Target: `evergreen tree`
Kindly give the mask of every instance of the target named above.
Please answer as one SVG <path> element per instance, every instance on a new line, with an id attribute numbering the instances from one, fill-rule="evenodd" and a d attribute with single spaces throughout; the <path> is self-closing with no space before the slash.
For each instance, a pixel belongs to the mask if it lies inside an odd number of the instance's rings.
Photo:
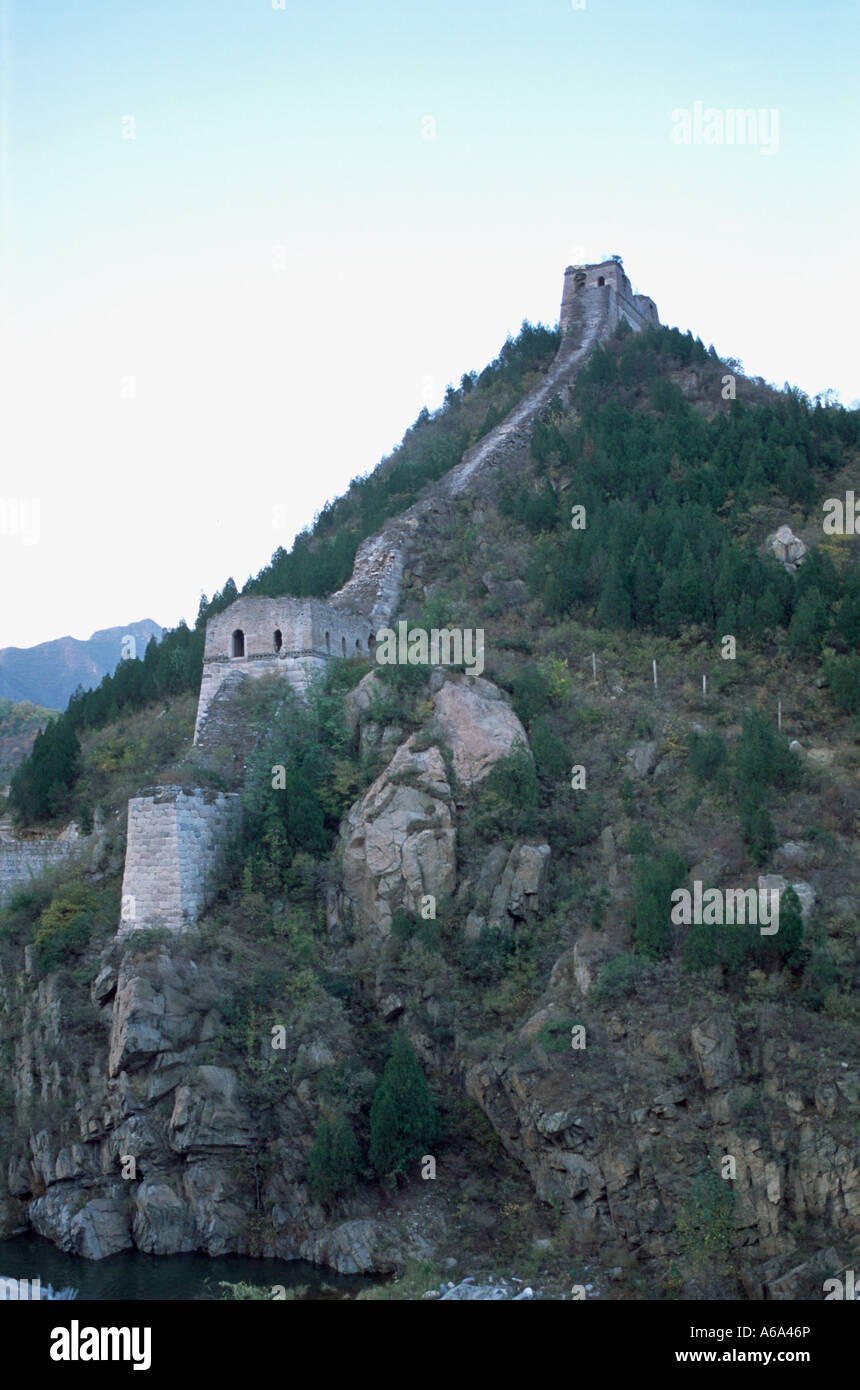
<path id="1" fill-rule="evenodd" d="M 320 1116 L 314 1141 L 308 1155 L 307 1178 L 313 1194 L 318 1200 L 326 1202 L 350 1190 L 356 1185 L 361 1163 L 359 1149 L 351 1123 L 343 1113 L 338 1112 L 331 1121 L 324 1113 Z"/>
<path id="2" fill-rule="evenodd" d="M 774 936 L 762 938 L 763 941 L 773 942 L 780 959 L 791 968 L 795 968 L 802 962 L 803 956 L 802 946 L 804 933 L 802 911 L 800 901 L 793 887 L 789 887 L 780 895 L 778 932 Z"/>
<path id="3" fill-rule="evenodd" d="M 638 859 L 634 875 L 634 902 L 633 915 L 634 937 L 638 952 L 655 960 L 667 955 L 670 944 L 671 893 L 680 887 L 686 875 L 686 866 L 682 857 L 674 851 L 665 851 L 658 856 Z"/>
<path id="4" fill-rule="evenodd" d="M 769 858 L 776 847 L 777 839 L 775 828 L 769 812 L 760 801 L 757 790 L 749 789 L 742 795 L 740 806 L 741 831 L 743 840 L 753 862 L 758 865 L 763 865 Z"/>
<path id="5" fill-rule="evenodd" d="M 828 627 L 828 613 L 822 596 L 818 588 L 811 588 L 800 598 L 791 620 L 788 637 L 789 648 L 796 654 L 813 656 L 820 652 L 823 639 Z"/>
<path id="6" fill-rule="evenodd" d="M 769 586 L 756 603 L 755 625 L 758 632 L 762 633 L 773 630 L 781 624 L 783 615 L 782 608 L 778 595 L 775 589 Z"/>
<path id="7" fill-rule="evenodd" d="M 801 773 L 796 758 L 790 750 L 786 739 L 761 711 L 753 710 L 745 718 L 735 751 L 735 770 L 739 792 L 753 792 L 758 794 L 761 788 L 773 784 L 787 791 L 797 784 Z"/>
<path id="8" fill-rule="evenodd" d="M 830 683 L 830 695 L 837 709 L 846 714 L 860 714 L 860 656 L 852 655 L 845 657 L 835 657 L 826 663 L 825 674 Z"/>
<path id="9" fill-rule="evenodd" d="M 683 947 L 683 962 L 685 969 L 692 973 L 703 971 L 718 963 L 719 958 L 717 944 L 716 928 L 713 924 L 693 923 L 688 930 Z"/>
<path id="10" fill-rule="evenodd" d="M 422 1155 L 439 1135 L 439 1121 L 420 1063 L 404 1030 L 400 1029 L 394 1034 L 390 1056 L 371 1105 L 369 1160 L 379 1177 L 404 1173 L 411 1162 Z"/>
<path id="11" fill-rule="evenodd" d="M 569 772 L 570 760 L 565 744 L 553 731 L 544 717 L 538 717 L 529 728 L 529 739 L 533 754 L 538 775 L 548 781 L 563 779 Z"/>
<path id="12" fill-rule="evenodd" d="M 848 591 L 841 603 L 835 621 L 835 628 L 846 644 L 849 649 L 860 648 L 860 591 L 852 593 Z"/>
<path id="13" fill-rule="evenodd" d="M 612 562 L 602 589 L 596 612 L 596 622 L 599 627 L 626 628 L 630 626 L 630 600 L 623 583 L 617 563 Z"/>
<path id="14" fill-rule="evenodd" d="M 640 535 L 633 557 L 631 578 L 632 600 L 632 616 L 637 627 L 648 627 L 653 621 L 658 595 L 658 580 L 643 539 Z"/>
<path id="15" fill-rule="evenodd" d="M 657 624 L 661 633 L 668 636 L 676 635 L 680 627 L 682 618 L 680 602 L 680 584 L 676 570 L 668 570 L 661 586 L 657 606 Z"/>

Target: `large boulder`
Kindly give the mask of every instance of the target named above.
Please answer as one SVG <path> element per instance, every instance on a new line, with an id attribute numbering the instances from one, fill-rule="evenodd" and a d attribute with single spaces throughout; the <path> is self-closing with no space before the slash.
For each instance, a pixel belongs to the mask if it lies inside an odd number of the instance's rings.
<path id="1" fill-rule="evenodd" d="M 511 753 L 517 744 L 529 748 L 526 733 L 518 718 L 497 687 L 486 679 L 464 676 L 447 679 L 434 694 L 433 701 L 437 723 L 450 748 L 455 776 L 463 787 L 470 787 L 486 778 L 498 760 Z"/>
<path id="2" fill-rule="evenodd" d="M 389 1273 L 401 1266 L 403 1260 L 390 1235 L 376 1220 L 360 1219 L 345 1222 L 331 1229 L 309 1236 L 301 1246 L 303 1257 L 345 1274 Z"/>
<path id="3" fill-rule="evenodd" d="M 795 536 L 788 525 L 782 525 L 775 532 L 768 536 L 765 543 L 768 550 L 791 572 L 795 571 L 798 565 L 803 559 L 807 553 L 807 547 L 799 537 Z"/>
<path id="4" fill-rule="evenodd" d="M 414 735 L 397 750 L 389 765 L 348 813 L 342 834 L 344 891 L 352 903 L 360 927 L 383 939 L 389 934 L 394 912 L 401 907 L 417 913 L 423 896 L 445 897 L 454 889 L 455 877 L 456 836 L 452 812 L 452 797 L 443 757 L 438 747 L 416 749 Z"/>
<path id="5" fill-rule="evenodd" d="M 630 764 L 633 775 L 639 779 L 643 779 L 653 771 L 658 761 L 659 745 L 656 741 L 642 741 L 633 745 L 626 753 L 626 760 Z"/>
<path id="6" fill-rule="evenodd" d="M 78 1183 L 57 1183 L 30 1204 L 29 1219 L 34 1230 L 67 1252 L 98 1261 L 133 1246 L 130 1226 L 128 1184 L 110 1183 L 100 1189 L 89 1189 Z"/>

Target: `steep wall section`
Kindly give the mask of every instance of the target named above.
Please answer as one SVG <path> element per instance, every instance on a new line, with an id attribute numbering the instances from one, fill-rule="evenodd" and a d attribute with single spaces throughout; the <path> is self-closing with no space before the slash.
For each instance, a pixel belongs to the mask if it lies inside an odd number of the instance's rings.
<path id="1" fill-rule="evenodd" d="M 357 605 L 370 614 L 375 622 L 386 624 L 396 611 L 400 585 L 412 543 L 424 520 L 444 502 L 468 494 L 478 477 L 498 466 L 513 447 L 526 440 L 536 415 L 543 410 L 557 391 L 564 400 L 580 368 L 597 343 L 608 338 L 619 321 L 616 293 L 609 285 L 603 289 L 583 291 L 572 300 L 567 315 L 567 328 L 554 361 L 539 384 L 492 430 L 465 453 L 460 463 L 429 489 L 426 496 L 359 546 L 352 578 L 331 598 L 334 605 Z M 631 325 L 638 330 L 645 321 L 632 322 L 634 314 L 631 301 Z"/>
<path id="2" fill-rule="evenodd" d="M 124 936 L 135 930 L 162 928 L 179 931 L 193 925 L 210 901 L 231 838 L 237 833 L 241 823 L 241 802 L 237 794 L 161 786 L 129 801 L 127 849 L 123 882 L 123 918 L 117 935 Z"/>

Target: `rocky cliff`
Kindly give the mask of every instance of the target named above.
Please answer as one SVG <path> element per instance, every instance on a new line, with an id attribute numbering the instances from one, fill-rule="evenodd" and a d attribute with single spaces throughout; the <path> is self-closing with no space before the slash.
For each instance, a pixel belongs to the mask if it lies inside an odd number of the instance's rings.
<path id="1" fill-rule="evenodd" d="M 109 944 L 91 963 L 88 986 L 68 972 L 40 972 L 28 946 L 2 982 L 0 1017 L 7 1068 L 4 1220 L 7 1231 L 23 1221 L 64 1249 L 97 1259 L 131 1246 L 155 1255 L 195 1250 L 307 1258 L 345 1272 L 388 1272 L 419 1258 L 468 1250 L 490 1204 L 476 1173 L 500 1163 L 492 1132 L 574 1251 L 611 1265 L 623 1256 L 629 1272 L 693 1298 L 738 1291 L 718 1261 L 705 1275 L 690 1252 L 721 1235 L 734 1247 L 743 1290 L 749 1298 L 815 1296 L 821 1281 L 855 1258 L 860 1196 L 856 1140 L 859 1072 L 846 1038 L 833 1022 L 798 1022 L 789 1003 L 763 992 L 734 1007 L 710 984 L 693 989 L 678 968 L 640 973 L 603 991 L 594 982 L 609 939 L 587 930 L 554 963 L 544 993 L 522 1003 L 517 1026 L 488 1031 L 476 1001 L 457 987 L 456 971 L 419 941 L 422 908 L 432 904 L 427 929 L 455 931 L 455 954 L 506 940 L 515 951 L 549 908 L 553 853 L 544 841 L 476 842 L 471 829 L 493 770 L 528 739 L 505 695 L 490 681 L 436 671 L 429 682 L 421 727 L 412 733 L 378 720 L 379 676 L 366 676 L 347 699 L 347 719 L 356 740 L 382 751 L 383 769 L 342 820 L 337 874 L 328 884 L 325 957 L 330 976 L 354 982 L 347 995 L 319 994 L 309 1008 L 296 974 L 274 1014 L 287 1027 L 284 1050 L 273 1051 L 265 1010 L 245 1015 L 242 1058 L 225 1062 L 224 1037 L 241 975 L 254 966 L 222 927 L 170 941 L 148 935 Z M 492 1128 L 460 1135 L 465 1155 L 439 1151 L 440 1182 L 411 1184 L 399 1194 L 368 1186 L 328 1207 L 314 1200 L 306 1181 L 307 1155 L 322 1103 L 334 1080 L 348 1075 L 358 1104 L 369 1081 L 354 1061 L 371 1018 L 403 1024 L 439 1093 L 470 1098 Z M 716 1214 L 702 1181 L 727 1157 L 733 1159 L 733 1203 Z"/>

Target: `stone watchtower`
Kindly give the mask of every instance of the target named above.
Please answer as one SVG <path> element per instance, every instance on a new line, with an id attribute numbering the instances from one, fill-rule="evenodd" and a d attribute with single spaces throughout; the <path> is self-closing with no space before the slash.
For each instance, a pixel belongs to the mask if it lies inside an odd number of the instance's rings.
<path id="1" fill-rule="evenodd" d="M 611 332 L 623 318 L 635 332 L 660 323 L 656 306 L 648 296 L 634 293 L 620 260 L 611 259 L 598 263 L 566 267 L 560 317 L 560 328 L 565 338 L 571 335 L 584 337 L 589 327 L 598 322 L 605 331 Z"/>
<path id="2" fill-rule="evenodd" d="M 214 697 L 228 680 L 234 683 L 237 676 L 254 678 L 273 672 L 286 678 L 299 691 L 303 691 L 312 672 L 324 666 L 329 659 L 372 655 L 376 635 L 370 618 L 353 609 L 341 608 L 330 602 L 312 598 L 244 596 L 207 622 L 203 669 L 194 741 L 198 743 Z"/>

